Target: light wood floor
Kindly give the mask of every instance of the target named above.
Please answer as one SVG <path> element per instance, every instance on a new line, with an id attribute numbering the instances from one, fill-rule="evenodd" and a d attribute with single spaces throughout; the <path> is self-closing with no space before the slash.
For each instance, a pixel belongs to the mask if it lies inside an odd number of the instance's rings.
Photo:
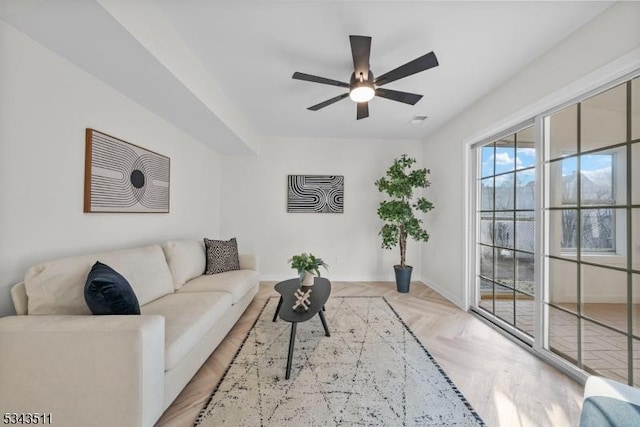
<path id="1" fill-rule="evenodd" d="M 461 310 L 419 281 L 412 284 L 410 294 L 396 293 L 394 282 L 332 282 L 332 296 L 368 295 L 385 297 L 447 373 L 488 426 L 578 426 L 583 387 L 506 338 L 472 315 Z M 191 426 L 233 357 L 267 299 L 276 295 L 272 282 L 263 282 L 255 299 L 229 334 L 161 418 L 156 426 Z"/>

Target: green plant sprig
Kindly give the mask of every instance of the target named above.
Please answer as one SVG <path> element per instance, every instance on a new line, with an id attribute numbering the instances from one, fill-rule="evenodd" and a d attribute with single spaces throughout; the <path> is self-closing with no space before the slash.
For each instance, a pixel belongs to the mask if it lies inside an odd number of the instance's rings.
<path id="1" fill-rule="evenodd" d="M 321 258 L 315 257 L 313 254 L 303 253 L 299 255 L 295 255 L 287 261 L 291 264 L 291 268 L 297 270 L 301 278 L 305 272 L 310 272 L 314 273 L 318 276 L 321 276 L 319 268 L 322 267 L 328 270 L 328 265 Z"/>

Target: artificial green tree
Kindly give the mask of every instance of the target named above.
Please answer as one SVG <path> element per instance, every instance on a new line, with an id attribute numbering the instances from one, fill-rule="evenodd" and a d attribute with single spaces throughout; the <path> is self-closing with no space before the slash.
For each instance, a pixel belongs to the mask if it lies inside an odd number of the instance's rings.
<path id="1" fill-rule="evenodd" d="M 426 179 L 430 171 L 424 168 L 412 170 L 412 166 L 417 160 L 404 154 L 395 160 L 384 176 L 375 182 L 379 191 L 387 194 L 390 200 L 381 201 L 377 212 L 379 216 L 385 223 L 379 233 L 382 238 L 382 248 L 391 249 L 399 244 L 401 257 L 400 268 L 406 268 L 406 254 L 407 236 L 411 237 L 417 241 L 428 241 L 430 235 L 422 226 L 422 221 L 416 216 L 417 212 L 427 213 L 435 206 L 424 197 L 414 197 L 414 192 L 419 189 L 430 187 L 430 182 Z"/>

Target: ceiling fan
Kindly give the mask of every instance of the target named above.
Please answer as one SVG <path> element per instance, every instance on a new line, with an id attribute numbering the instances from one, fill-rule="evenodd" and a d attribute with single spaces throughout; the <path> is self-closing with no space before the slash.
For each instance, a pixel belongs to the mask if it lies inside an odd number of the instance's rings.
<path id="1" fill-rule="evenodd" d="M 422 97 L 421 95 L 381 88 L 382 86 L 397 80 L 429 69 L 439 65 L 436 56 L 433 51 L 411 61 L 376 78 L 370 70 L 370 55 L 371 37 L 355 35 L 349 35 L 354 67 L 349 83 L 298 72 L 294 72 L 292 78 L 295 79 L 348 88 L 348 92 L 307 108 L 308 110 L 317 111 L 349 96 L 357 105 L 357 120 L 369 117 L 368 103 L 373 97 L 377 96 L 412 105 L 416 104 Z"/>

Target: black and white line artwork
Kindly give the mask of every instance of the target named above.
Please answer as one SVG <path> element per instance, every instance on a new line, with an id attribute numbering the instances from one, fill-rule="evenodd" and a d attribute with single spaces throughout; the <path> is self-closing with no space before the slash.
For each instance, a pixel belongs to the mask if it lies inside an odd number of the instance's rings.
<path id="1" fill-rule="evenodd" d="M 292 213 L 343 213 L 344 193 L 344 176 L 328 175 L 288 175 L 288 189 L 287 212 Z"/>
<path id="2" fill-rule="evenodd" d="M 85 186 L 84 212 L 90 212 L 169 213 L 170 170 L 170 162 L 169 158 L 92 129 L 86 129 Z"/>

